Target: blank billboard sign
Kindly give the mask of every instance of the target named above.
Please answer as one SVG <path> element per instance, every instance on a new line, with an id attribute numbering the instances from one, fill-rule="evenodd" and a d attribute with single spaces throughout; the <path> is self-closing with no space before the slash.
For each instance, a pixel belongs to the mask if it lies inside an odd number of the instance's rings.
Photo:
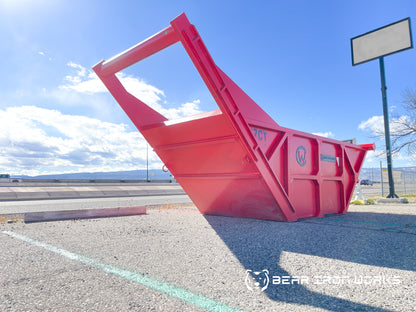
<path id="1" fill-rule="evenodd" d="M 410 27 L 410 18 L 407 18 L 358 36 L 351 39 L 352 65 L 356 65 L 381 57 L 412 48 L 413 46 Z"/>

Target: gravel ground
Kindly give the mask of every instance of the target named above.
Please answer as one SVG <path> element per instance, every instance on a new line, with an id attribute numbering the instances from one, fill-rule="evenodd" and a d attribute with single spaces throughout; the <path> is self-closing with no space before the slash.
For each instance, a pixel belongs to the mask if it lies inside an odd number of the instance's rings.
<path id="1" fill-rule="evenodd" d="M 414 311 L 416 294 L 416 204 L 402 205 L 352 206 L 347 215 L 336 215 L 321 219 L 312 219 L 291 223 L 201 215 L 195 208 L 149 209 L 147 215 L 114 218 L 29 224 L 20 223 L 0 224 L 0 311 L 203 311 L 206 306 L 197 304 L 211 299 L 212 310 L 219 311 L 233 308 L 250 311 Z M 159 282 L 155 290 L 130 277 L 135 273 Z M 268 271 L 269 282 L 263 292 L 254 286 L 253 277 L 258 281 L 267 274 L 264 270 Z M 122 277 L 104 270 L 105 265 L 129 271 L 131 275 Z M 34 241 L 27 242 L 11 236 L 14 232 L 40 243 L 47 243 L 49 247 L 35 246 Z M 178 299 L 174 291 L 163 291 L 165 285 L 174 286 L 177 292 L 186 294 Z M 79 256 L 70 259 L 62 250 L 69 251 Z M 85 264 L 85 257 L 92 259 L 99 265 Z M 61 247 L 58 253 L 47 249 L 51 246 Z M 254 289 L 249 290 L 245 281 Z M 191 301 L 192 296 L 200 299 Z"/>

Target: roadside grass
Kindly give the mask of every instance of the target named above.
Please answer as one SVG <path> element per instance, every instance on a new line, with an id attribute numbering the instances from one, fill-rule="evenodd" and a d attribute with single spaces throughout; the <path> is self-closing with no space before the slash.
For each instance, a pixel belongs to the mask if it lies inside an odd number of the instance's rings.
<path id="1" fill-rule="evenodd" d="M 381 196 L 376 196 L 374 197 L 368 198 L 364 201 L 365 200 L 354 200 L 350 202 L 350 204 L 359 205 L 372 205 L 376 204 L 376 201 L 381 198 L 385 198 Z M 416 202 L 416 193 L 412 193 L 414 194 L 399 195 L 399 197 L 408 199 L 410 203 L 411 202 Z"/>

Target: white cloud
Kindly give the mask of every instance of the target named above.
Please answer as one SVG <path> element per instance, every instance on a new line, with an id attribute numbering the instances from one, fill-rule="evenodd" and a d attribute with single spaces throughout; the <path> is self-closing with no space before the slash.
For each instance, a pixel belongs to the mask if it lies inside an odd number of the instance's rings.
<path id="1" fill-rule="evenodd" d="M 385 160 L 386 156 L 385 148 L 384 121 L 384 116 L 372 116 L 367 120 L 360 123 L 358 127 L 361 130 L 370 132 L 373 136 L 379 140 L 380 144 L 378 144 L 377 151 L 367 153 L 366 159 L 366 163 L 370 163 L 372 162 L 379 163 L 380 160 Z M 408 116 L 402 116 L 390 119 L 390 129 L 391 137 L 393 138 L 394 134 L 397 134 L 405 132 L 406 128 L 402 127 L 404 123 L 410 124 L 412 119 Z M 393 160 L 401 166 L 413 166 L 416 158 L 416 153 L 409 153 L 408 155 L 404 155 L 401 150 L 398 152 L 393 152 L 392 155 Z M 392 145 L 394 142 L 392 138 Z M 392 147 L 394 148 L 394 144 Z"/>
<path id="2" fill-rule="evenodd" d="M 384 116 L 373 116 L 367 120 L 360 123 L 358 127 L 360 130 L 369 131 L 373 134 L 381 137 L 379 138 L 384 138 Z M 407 123 L 409 124 L 411 120 L 409 116 L 401 116 L 397 118 L 390 119 L 390 134 L 399 133 L 404 132 L 403 123 Z"/>
<path id="3" fill-rule="evenodd" d="M 30 106 L 12 107 L 0 111 L 0 171 L 15 174 L 27 174 L 31 175 L 38 174 L 69 172 L 133 170 L 145 167 L 146 159 L 146 143 L 138 131 L 129 132 L 126 125 L 103 122 L 97 119 L 82 116 L 66 115 L 58 111 Z M 149 151 L 149 163 L 151 168 L 161 168 L 162 164 L 155 153 Z"/>
<path id="4" fill-rule="evenodd" d="M 312 134 L 328 138 L 333 138 L 334 136 L 334 134 L 330 131 L 326 132 L 317 132 Z"/>
<path id="5" fill-rule="evenodd" d="M 38 51 L 38 53 L 37 51 L 38 55 L 40 55 L 44 57 L 46 57 L 49 59 L 47 60 L 52 61 L 52 59 L 53 58 L 49 57 L 46 56 L 46 53 L 42 51 Z"/>
<path id="6" fill-rule="evenodd" d="M 378 149 L 374 151 L 369 151 L 367 152 L 365 157 L 365 161 L 367 164 L 367 166 L 370 166 L 369 163 L 374 163 L 378 164 L 380 161 L 381 160 L 385 160 L 385 156 L 383 150 L 380 150 Z"/>
<path id="7" fill-rule="evenodd" d="M 64 90 L 71 91 L 75 91 L 81 93 L 91 94 L 103 92 L 107 91 L 103 83 L 101 82 L 93 71 L 89 70 L 78 64 L 71 62 L 70 61 L 67 65 L 75 70 L 75 74 L 65 76 L 65 84 L 59 86 L 59 89 Z"/>
<path id="8" fill-rule="evenodd" d="M 64 79 L 63 83 L 57 88 L 52 90 L 42 89 L 42 96 L 53 101 L 54 105 L 58 104 L 77 109 L 77 114 L 64 114 L 57 110 L 33 106 L 9 107 L 0 111 L 0 172 L 5 172 L 16 175 L 21 174 L 33 175 L 69 172 L 84 172 L 130 170 L 145 168 L 147 143 L 137 130 L 130 131 L 128 125 L 111 122 L 104 122 L 99 119 L 103 117 L 107 120 L 113 120 L 114 108 L 117 104 L 103 84 L 93 71 L 75 63 L 71 62 L 67 64 L 71 71 Z M 169 119 L 175 119 L 202 112 L 199 107 L 200 101 L 196 100 L 173 107 L 168 107 L 164 92 L 139 78 L 119 73 L 118 77 L 128 91 Z M 156 154 L 149 149 L 149 164 L 151 168 L 161 168 L 162 164 Z M 99 118 L 92 118 L 85 116 L 80 116 L 86 111 Z M 38 54 L 44 56 L 44 52 Z"/>
<path id="9" fill-rule="evenodd" d="M 381 136 L 379 135 L 384 135 L 384 121 L 383 116 L 373 116 L 367 120 L 360 123 L 358 127 L 361 130 L 365 131 L 369 131 L 376 135 Z"/>
<path id="10" fill-rule="evenodd" d="M 201 111 L 199 107 L 200 101 L 198 100 L 182 104 L 175 108 L 166 108 L 162 103 L 166 103 L 166 97 L 163 91 L 154 86 L 148 84 L 142 79 L 122 73 L 118 73 L 117 76 L 127 91 L 169 119 L 176 119 L 194 114 L 201 113 Z M 87 94 L 108 93 L 107 89 L 98 77 L 92 70 L 88 70 L 81 65 L 71 62 L 70 61 L 67 65 L 75 70 L 74 74 L 65 76 L 65 84 L 59 86 L 59 90 L 70 91 L 74 91 L 79 94 Z"/>

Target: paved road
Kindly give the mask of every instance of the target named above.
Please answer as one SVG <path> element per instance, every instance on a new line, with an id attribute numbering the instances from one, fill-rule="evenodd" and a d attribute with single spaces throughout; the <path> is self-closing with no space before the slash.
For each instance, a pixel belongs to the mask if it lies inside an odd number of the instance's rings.
<path id="1" fill-rule="evenodd" d="M 99 183 L 92 184 L 88 183 L 78 184 L 71 184 L 51 183 L 47 184 L 39 183 L 20 183 L 14 184 L 12 183 L 4 184 L 0 188 L 0 202 L 5 201 L 27 200 L 46 199 L 87 198 L 94 198 L 130 196 L 148 196 L 182 194 L 186 194 L 178 183 L 127 183 Z"/>
<path id="2" fill-rule="evenodd" d="M 195 208 L 165 209 L 149 209 L 147 215 L 102 219 L 26 224 L 22 223 L 0 224 L 0 311 L 237 311 L 394 311 L 410 311 L 415 308 L 416 286 L 416 204 L 401 205 L 352 206 L 348 214 L 291 223 L 201 215 Z M 262 291 L 254 287 L 253 277 L 267 288 Z M 266 284 L 264 269 L 268 271 L 269 283 Z"/>

